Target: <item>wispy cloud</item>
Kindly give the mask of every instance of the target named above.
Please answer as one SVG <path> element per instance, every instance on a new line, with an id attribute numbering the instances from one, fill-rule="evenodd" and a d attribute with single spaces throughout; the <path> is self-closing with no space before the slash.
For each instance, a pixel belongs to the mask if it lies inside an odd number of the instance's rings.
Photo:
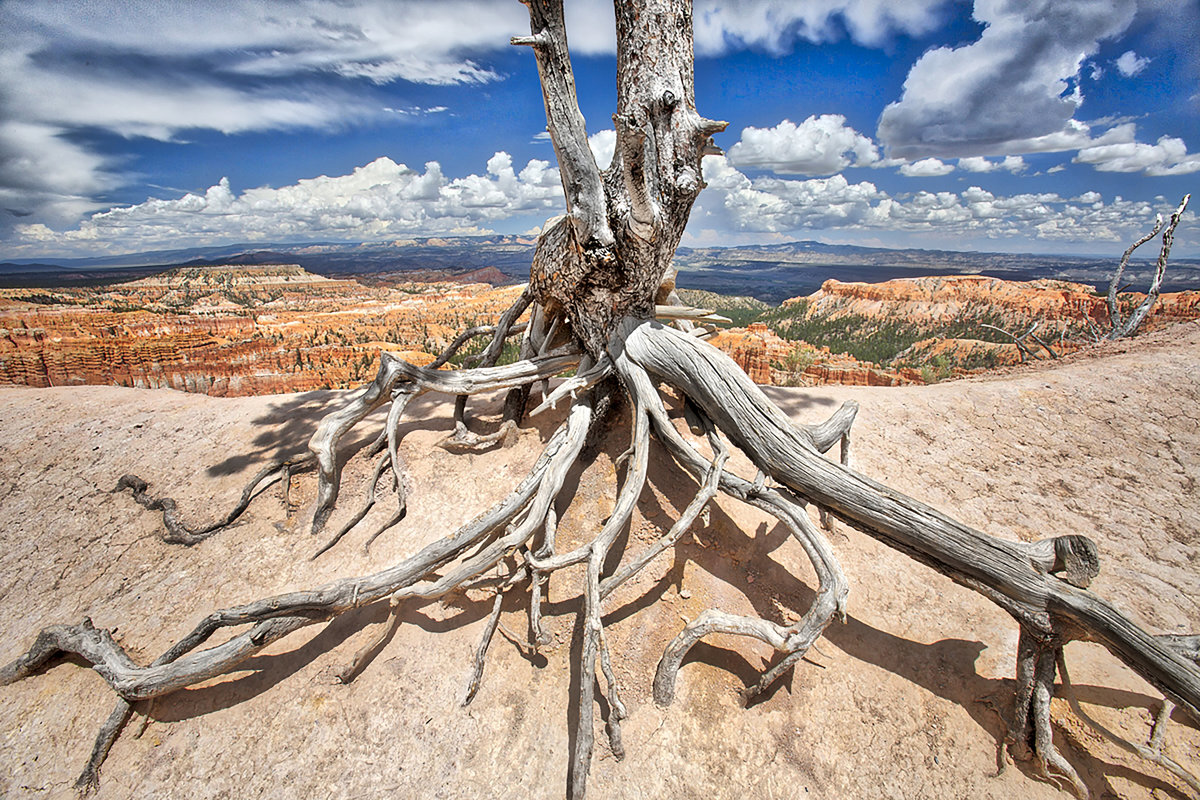
<path id="1" fill-rule="evenodd" d="M 489 82 L 501 76 L 470 57 L 507 46 L 507 36 L 528 30 L 527 16 L 517 3 L 457 0 L 436 3 L 372 0 L 352 4 L 331 0 L 266 3 L 255 0 L 193 0 L 185 4 L 140 0 L 45 0 L 35 3 L 0 3 L 0 110 L 8 121 L 0 132 L 0 234 L 28 213 L 53 223 L 96 206 L 89 199 L 125 180 L 117 165 L 91 152 L 74 133 L 93 131 L 171 141 L 199 129 L 232 134 L 256 131 L 339 128 L 378 118 L 417 118 L 444 108 L 386 107 L 360 86 L 365 82 L 382 83 L 399 80 L 434 85 Z"/>
<path id="2" fill-rule="evenodd" d="M 333 0 L 295 0 L 273 3 L 256 0 L 191 0 L 187 3 L 164 3 L 157 0 L 95 0 L 84 5 L 73 0 L 41 0 L 36 3 L 6 4 L 4 28 L 55 43 L 56 52 L 126 53 L 177 59 L 196 58 L 228 73 L 262 76 L 293 75 L 302 72 L 326 72 L 384 82 L 399 79 L 417 83 L 438 84 L 494 80 L 496 73 L 473 62 L 470 55 L 506 47 L 508 36 L 528 32 L 528 16 L 518 4 L 483 0 L 441 0 L 435 4 L 418 0 L 366 0 L 350 3 Z"/>
<path id="3" fill-rule="evenodd" d="M 62 137 L 60 129 L 42 124 L 12 121 L 0 122 L 0 235 L 5 230 L 4 220 L 16 221 L 36 215 L 40 220 L 54 224 L 73 224 L 84 213 L 97 210 L 101 205 L 90 199 L 97 194 L 113 187 L 117 182 L 104 159 Z"/>

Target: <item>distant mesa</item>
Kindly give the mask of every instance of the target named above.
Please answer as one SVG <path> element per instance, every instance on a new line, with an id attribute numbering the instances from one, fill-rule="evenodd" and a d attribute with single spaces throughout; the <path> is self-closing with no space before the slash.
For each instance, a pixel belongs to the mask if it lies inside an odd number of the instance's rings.
<path id="1" fill-rule="evenodd" d="M 58 260 L 42 258 L 0 263 L 0 287 L 49 287 L 95 285 L 139 279 L 179 266 L 296 264 L 310 272 L 333 278 L 412 274 L 411 280 L 423 280 L 417 273 L 444 273 L 436 279 L 509 285 L 526 281 L 536 241 L 520 235 L 449 236 L 409 237 L 383 242 L 328 242 L 240 244 Z M 1073 256 L 889 249 L 800 241 L 761 245 L 678 249 L 674 263 L 681 272 L 681 285 L 724 295 L 752 296 L 774 305 L 792 297 L 811 295 L 829 278 L 845 282 L 874 282 L 927 276 L 986 275 L 1012 281 L 1030 281 L 1042 278 L 1064 279 L 1098 288 L 1107 283 L 1117 256 Z M 1165 291 L 1200 289 L 1200 260 L 1175 257 L 1166 278 Z M 1145 288 L 1153 262 L 1134 258 L 1128 277 L 1132 289 Z"/>

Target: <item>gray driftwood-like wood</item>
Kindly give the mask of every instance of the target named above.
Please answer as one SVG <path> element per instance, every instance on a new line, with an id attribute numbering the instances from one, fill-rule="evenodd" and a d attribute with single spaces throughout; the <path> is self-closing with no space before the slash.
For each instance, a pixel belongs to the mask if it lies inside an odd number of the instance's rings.
<path id="1" fill-rule="evenodd" d="M 1057 354 L 1046 342 L 1036 335 L 1035 331 L 1041 323 L 1036 320 L 1024 334 L 1015 334 L 1005 329 L 989 324 L 982 324 L 981 327 L 997 331 L 1011 338 L 1018 349 L 1021 361 L 1025 362 L 1027 358 L 1032 361 L 1037 359 L 1036 351 L 1034 351 L 1025 343 L 1025 339 L 1032 338 L 1038 346 L 1045 350 L 1051 359 L 1058 358 Z"/>
<path id="2" fill-rule="evenodd" d="M 373 410 L 388 404 L 388 421 L 368 456 L 379 458 L 363 506 L 320 550 L 331 550 L 375 501 L 377 484 L 390 469 L 398 503 L 385 528 L 404 516 L 400 421 L 412 398 L 429 391 L 457 397 L 508 388 L 507 411 L 518 417 L 532 387 L 541 386 L 541 401 L 531 414 L 563 402 L 570 407 L 530 472 L 507 497 L 462 527 L 388 569 L 214 611 L 150 665 L 137 664 L 111 635 L 90 622 L 45 627 L 20 657 L 0 668 L 0 684 L 11 684 L 69 654 L 91 665 L 119 696 L 80 779 L 81 788 L 95 787 L 104 758 L 135 705 L 229 672 L 275 641 L 356 607 L 386 602 L 392 613 L 340 675 L 351 681 L 387 643 L 405 602 L 469 588 L 493 590 L 496 595 L 470 668 L 464 703 L 478 697 L 490 642 L 498 626 L 502 595 L 528 588 L 529 648 L 542 645 L 542 593 L 556 570 L 584 570 L 576 704 L 566 795 L 586 796 L 602 674 L 608 746 L 618 759 L 624 752 L 620 724 L 625 714 L 604 629 L 604 603 L 614 590 L 673 546 L 719 491 L 777 517 L 811 560 L 819 584 L 811 607 L 791 626 L 711 608 L 683 627 L 665 649 L 652 683 L 656 702 L 670 704 L 690 648 L 712 633 L 749 637 L 768 643 L 778 655 L 745 693 L 754 698 L 786 673 L 844 611 L 849 586 L 829 541 L 809 516 L 808 504 L 865 532 L 992 601 L 1012 616 L 1019 631 L 1017 686 L 1006 745 L 1081 796 L 1087 788 L 1052 740 L 1050 705 L 1057 675 L 1067 682 L 1062 647 L 1073 639 L 1098 642 L 1164 694 L 1164 708 L 1177 707 L 1200 721 L 1200 636 L 1154 635 L 1086 588 L 1101 567 L 1095 545 L 1077 532 L 1028 544 L 997 539 L 850 468 L 850 434 L 858 406 L 849 402 L 819 425 L 796 425 L 725 355 L 702 341 L 716 316 L 678 303 L 671 260 L 702 182 L 700 164 L 724 123 L 704 119 L 694 109 L 691 7 L 687 0 L 617 0 L 618 74 L 616 155 L 607 170 L 599 170 L 589 148 L 571 71 L 562 0 L 528 0 L 531 33 L 512 42 L 532 48 L 542 82 L 548 125 L 562 176 L 568 213 L 547 223 L 539 239 L 527 289 L 496 326 L 463 332 L 430 368 L 415 367 L 385 353 L 375 379 L 321 422 L 311 441 L 309 460 L 269 465 L 254 479 L 232 516 L 198 532 L 181 525 L 173 504 L 150 497 L 144 480 L 121 479 L 143 505 L 163 511 L 169 537 L 185 542 L 197 540 L 237 517 L 267 479 L 287 479 L 292 469 L 315 462 L 319 476 L 312 530 L 322 530 L 340 493 L 339 441 Z M 555 505 L 594 425 L 603 420 L 615 380 L 630 400 L 630 442 L 615 508 L 590 541 L 564 553 L 557 546 Z M 614 553 L 644 487 L 653 436 L 699 484 L 696 494 L 669 532 L 635 555 Z M 1197 780 L 1161 753 L 1169 710 L 1159 715 L 1149 744 L 1128 746 L 1195 788 Z M 492 337 L 477 368 L 439 371 L 461 344 L 476 335 Z M 676 429 L 657 387 L 663 383 L 675 388 L 694 439 Z M 744 451 L 759 471 L 751 481 L 726 469 L 730 445 Z M 497 447 L 502 437 L 470 433 L 460 407 L 458 444 Z M 521 334 L 521 361 L 496 365 L 505 337 Z M 207 643 L 222 628 L 240 629 L 218 645 Z M 573 367 L 577 372 L 551 389 L 547 381 Z M 839 462 L 824 455 L 840 442 Z M 516 322 L 528 306 L 528 323 Z"/>
<path id="3" fill-rule="evenodd" d="M 1158 299 L 1173 243 L 1175 230 L 1190 199 L 1190 195 L 1186 193 L 1164 229 L 1164 222 L 1160 213 L 1152 230 L 1132 244 L 1123 254 L 1110 282 L 1107 298 L 1110 328 L 1103 338 L 1113 340 L 1134 335 Z M 1145 298 L 1130 313 L 1128 318 L 1122 318 L 1118 296 L 1122 286 L 1121 281 L 1130 259 L 1135 250 L 1158 235 L 1162 231 L 1160 253 L 1156 263 L 1155 272 Z"/>

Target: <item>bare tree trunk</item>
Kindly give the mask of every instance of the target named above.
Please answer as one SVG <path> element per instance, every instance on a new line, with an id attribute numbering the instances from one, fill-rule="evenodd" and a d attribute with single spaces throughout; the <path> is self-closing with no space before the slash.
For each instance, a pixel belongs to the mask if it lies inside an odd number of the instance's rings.
<path id="1" fill-rule="evenodd" d="M 1190 194 L 1185 194 L 1166 227 L 1163 231 L 1163 217 L 1159 214 L 1151 232 L 1140 238 L 1124 252 L 1110 283 L 1107 300 L 1111 330 L 1103 337 L 1112 340 L 1135 335 L 1138 329 L 1155 304 L 1159 296 L 1173 242 L 1175 230 L 1190 199 Z M 1155 237 L 1162 230 L 1162 242 L 1155 272 L 1145 298 L 1131 313 L 1128 319 L 1122 320 L 1118 296 L 1122 287 L 1121 281 L 1131 256 L 1136 249 Z"/>
<path id="2" fill-rule="evenodd" d="M 718 152 L 710 137 L 728 124 L 702 118 L 694 107 L 691 6 L 686 2 L 620 0 L 615 4 L 618 47 L 616 145 L 612 163 L 602 174 L 596 166 L 576 100 L 561 3 L 554 0 L 528 0 L 532 34 L 512 42 L 533 47 L 541 77 L 549 130 L 559 162 L 569 212 L 549 222 L 540 237 L 531 272 L 531 289 L 550 318 L 561 316 L 588 353 L 601 355 L 617 322 L 624 317 L 653 318 L 655 302 L 687 222 L 691 207 L 702 188 L 701 159 L 705 153 Z"/>
<path id="3" fill-rule="evenodd" d="M 388 569 L 215 611 L 149 666 L 135 663 L 109 632 L 84 622 L 46 627 L 22 656 L 0 669 L 0 685 L 20 680 L 65 653 L 93 666 L 121 698 L 99 735 L 81 782 L 94 786 L 99 766 L 129 713 L 128 702 L 161 696 L 235 669 L 268 644 L 359 606 L 388 602 L 390 621 L 340 674 L 348 682 L 387 643 L 404 602 L 469 588 L 491 588 L 497 596 L 472 664 L 466 702 L 477 696 L 489 643 L 498 625 L 501 594 L 528 585 L 530 648 L 544 643 L 540 627 L 542 587 L 555 571 L 579 567 L 585 571 L 579 647 L 579 692 L 567 790 L 569 798 L 585 797 L 593 748 L 598 673 L 605 676 L 609 748 L 620 758 L 624 715 L 604 629 L 603 603 L 610 593 L 673 545 L 719 490 L 777 517 L 811 559 L 819 586 L 811 609 L 791 627 L 710 609 L 682 629 L 663 654 L 654 681 L 655 699 L 669 704 L 686 653 L 713 632 L 753 637 L 771 645 L 780 654 L 746 693 L 759 694 L 788 670 L 844 611 L 848 585 L 830 544 L 805 509 L 810 503 L 988 598 L 1013 617 L 1020 631 L 1016 694 L 1008 741 L 1015 755 L 1033 755 L 1079 794 L 1087 789 L 1052 741 L 1050 704 L 1065 642 L 1097 641 L 1200 722 L 1200 671 L 1196 636 L 1153 636 L 1085 587 L 1100 569 L 1096 548 L 1083 534 L 1056 536 L 1029 545 L 995 538 L 849 468 L 849 433 L 858 407 L 850 402 L 820 425 L 797 425 L 767 399 L 733 361 L 702 341 L 711 313 L 678 307 L 670 263 L 702 184 L 700 161 L 725 123 L 703 119 L 694 108 L 691 6 L 686 0 L 616 0 L 618 80 L 615 157 L 603 173 L 595 164 L 577 103 L 561 0 L 528 0 L 531 34 L 512 41 L 533 48 L 541 78 L 548 123 L 566 194 L 567 214 L 548 222 L 540 235 L 527 291 L 494 328 L 465 332 L 434 364 L 439 367 L 471 335 L 492 336 L 486 354 L 497 354 L 506 337 L 522 331 L 522 360 L 503 367 L 487 356 L 479 368 L 450 371 L 414 367 L 384 353 L 377 377 L 343 408 L 322 421 L 310 444 L 319 479 L 313 530 L 324 526 L 341 486 L 336 444 L 373 409 L 389 404 L 386 428 L 370 452 L 379 456 L 372 487 L 391 469 L 398 506 L 388 525 L 403 517 L 405 498 L 399 481 L 401 418 L 411 399 L 424 391 L 465 396 L 509 388 L 514 410 L 523 406 L 531 386 L 543 385 L 539 410 L 563 400 L 570 410 L 528 475 L 505 499 L 453 533 Z M 630 448 L 614 511 L 591 540 L 566 553 L 557 549 L 555 504 L 593 426 L 604 416 L 603 388 L 616 378 L 631 402 Z M 605 572 L 645 484 L 651 433 L 701 486 L 669 533 Z M 662 381 L 676 388 L 695 433 L 707 439 L 710 456 L 675 429 L 657 388 Z M 742 450 L 760 470 L 753 482 L 727 471 L 727 441 Z M 240 507 L 248 503 L 259 482 L 293 465 L 272 465 L 255 479 Z M 244 628 L 218 645 L 203 647 L 212 635 L 226 626 Z M 496 446 L 498 438 L 462 436 L 465 446 Z M 550 392 L 545 382 L 569 368 L 577 371 Z M 320 551 L 331 550 L 365 512 L 338 532 Z M 1147 753 L 1161 753 L 1162 730 L 1157 726 Z M 822 455 L 841 442 L 841 464 Z M 515 321 L 528 305 L 530 322 L 523 328 Z M 125 480 L 144 500 L 146 484 Z M 180 527 L 179 541 L 197 535 Z"/>

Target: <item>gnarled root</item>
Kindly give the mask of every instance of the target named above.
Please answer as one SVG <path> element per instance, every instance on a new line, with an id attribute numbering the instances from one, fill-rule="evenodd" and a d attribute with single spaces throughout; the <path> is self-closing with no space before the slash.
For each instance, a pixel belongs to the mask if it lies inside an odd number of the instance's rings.
<path id="1" fill-rule="evenodd" d="M 553 376 L 577 363 L 579 356 L 575 353 L 518 361 L 510 365 L 442 372 L 436 360 L 428 367 L 417 367 L 383 352 L 379 369 L 374 380 L 344 408 L 323 419 L 309 444 L 318 465 L 318 497 L 312 525 L 314 534 L 322 529 L 332 512 L 340 489 L 341 464 L 337 461 L 336 446 L 342 437 L 374 410 L 390 400 L 394 403 L 388 421 L 388 445 L 394 471 L 397 463 L 397 423 L 408 402 L 420 392 L 431 391 L 462 396 L 518 387 Z"/>
<path id="2" fill-rule="evenodd" d="M 1017 757 L 1034 756 L 1043 772 L 1085 796 L 1086 784 L 1053 745 L 1049 709 L 1057 671 L 1068 684 L 1060 649 L 1069 639 L 1098 641 L 1164 692 L 1168 702 L 1195 716 L 1200 705 L 1200 637 L 1151 636 L 1084 588 L 1099 569 L 1095 548 L 1084 536 L 1060 536 L 1029 544 L 993 539 L 848 469 L 849 434 L 858 406 L 848 403 L 819 425 L 794 425 L 731 361 L 690 332 L 632 319 L 620 324 L 606 353 L 597 358 L 548 352 L 554 326 L 541 320 L 531 355 L 511 365 L 449 371 L 415 367 L 385 355 L 375 381 L 321 424 L 311 446 L 321 474 L 314 530 L 326 521 L 338 492 L 337 441 L 372 409 L 391 401 L 387 424 L 368 452 L 379 456 L 364 503 L 322 549 L 328 549 L 365 517 L 384 472 L 391 469 L 399 502 L 393 521 L 405 512 L 405 492 L 398 473 L 400 416 L 412 398 L 425 391 L 461 396 L 498 389 L 522 390 L 578 363 L 577 374 L 543 396 L 542 408 L 564 400 L 571 406 L 531 470 L 507 497 L 451 534 L 393 566 L 369 575 L 341 579 L 307 591 L 290 592 L 213 612 L 149 666 L 137 665 L 107 631 L 84 622 L 44 628 L 24 655 L 0 669 L 0 685 L 21 679 L 67 653 L 92 665 L 116 692 L 120 700 L 101 729 L 79 786 L 94 786 L 101 763 L 137 701 L 155 698 L 228 672 L 287 634 L 370 603 L 388 602 L 391 612 L 340 675 L 351 681 L 390 640 L 408 600 L 441 598 L 454 591 L 495 592 L 471 666 L 465 703 L 480 690 L 489 646 L 500 624 L 505 595 L 528 583 L 529 648 L 546 643 L 541 623 L 543 589 L 553 572 L 578 566 L 584 568 L 574 740 L 568 772 L 568 796 L 581 799 L 586 792 L 594 739 L 594 714 L 603 673 L 610 750 L 622 756 L 621 722 L 626 716 L 603 623 L 603 604 L 613 591 L 674 545 L 719 491 L 775 516 L 799 543 L 814 567 L 818 583 L 812 606 L 791 626 L 710 608 L 684 627 L 666 648 L 654 677 L 654 699 L 670 704 L 684 659 L 696 642 L 713 633 L 747 636 L 768 643 L 779 655 L 745 691 L 747 701 L 763 693 L 805 655 L 835 618 L 844 615 L 849 586 L 827 539 L 808 517 L 807 504 L 815 505 L 984 595 L 1010 613 L 1021 627 L 1015 710 L 1006 743 Z M 569 471 L 585 451 L 590 431 L 603 415 L 594 388 L 616 376 L 631 400 L 632 434 L 615 508 L 592 539 L 568 552 L 557 552 L 555 507 Z M 699 487 L 677 521 L 656 541 L 604 572 L 646 483 L 651 432 Z M 683 395 L 687 421 L 708 443 L 708 455 L 675 428 L 655 385 L 663 380 Z M 1148 745 L 1127 745 L 1196 788 L 1196 780 L 1162 753 L 1165 711 Z M 729 472 L 727 441 L 741 449 L 759 470 L 753 481 Z M 263 481 L 288 475 L 296 461 L 263 470 L 243 496 L 242 508 Z M 146 497 L 144 483 L 124 478 L 140 501 L 173 515 L 173 505 Z M 232 626 L 244 629 L 218 645 L 203 647 L 216 631 Z M 841 441 L 841 464 L 821 455 Z"/>
<path id="3" fill-rule="evenodd" d="M 293 473 L 312 467 L 316 459 L 310 455 L 278 460 L 263 467 L 246 485 L 238 502 L 222 519 L 201 527 L 193 529 L 182 520 L 175 500 L 169 497 L 154 497 L 148 491 L 148 483 L 137 475 L 127 474 L 121 476 L 112 491 L 116 493 L 129 488 L 136 502 L 151 511 L 161 511 L 165 530 L 163 541 L 174 544 L 194 545 L 221 531 L 237 520 L 259 493 L 277 481 L 283 481 L 285 504 Z"/>
<path id="4" fill-rule="evenodd" d="M 1099 568 L 1094 545 L 1083 536 L 1055 537 L 1033 545 L 1004 541 L 972 529 L 919 502 L 819 456 L 819 445 L 831 445 L 831 435 L 814 435 L 819 426 L 795 426 L 739 371 L 730 368 L 729 358 L 686 335 L 653 322 L 626 319 L 619 325 L 611 351 L 620 366 L 625 359 L 678 389 L 749 457 L 762 473 L 799 497 L 830 510 L 844 521 L 987 597 L 1013 616 L 1022 628 L 1022 653 L 1018 665 L 1017 711 L 1010 738 L 1019 752 L 1032 739 L 1040 765 L 1059 774 L 1077 794 L 1087 792 L 1076 772 L 1053 746 L 1049 718 L 1057 652 L 1068 638 L 1085 638 L 1105 645 L 1114 655 L 1200 720 L 1200 672 L 1192 659 L 1197 648 L 1195 636 L 1168 638 L 1151 636 L 1103 600 L 1083 590 Z M 719 631 L 758 638 L 785 652 L 783 659 L 765 674 L 753 691 L 760 691 L 802 652 L 777 626 L 712 610 L 686 627 L 667 650 L 656 675 L 656 699 L 669 701 L 682 655 L 701 637 Z M 682 464 L 688 456 L 669 422 L 656 423 L 656 431 Z M 822 629 L 827 620 L 812 610 L 800 624 Z M 749 486 L 762 499 L 765 479 Z M 825 561 L 809 550 L 814 566 Z M 820 542 L 809 534 L 801 542 Z"/>
<path id="5" fill-rule="evenodd" d="M 1022 625 L 1018 645 L 1017 668 L 1017 689 L 1014 699 L 1013 715 L 1004 743 L 1015 758 L 1022 760 L 1034 758 L 1041 776 L 1051 783 L 1061 780 L 1078 798 L 1087 798 L 1089 794 L 1086 786 L 1076 771 L 1054 746 L 1050 718 L 1050 701 L 1053 696 L 1057 665 L 1061 658 L 1061 641 L 1056 637 L 1048 639 Z M 1001 752 L 999 764 L 1002 772 L 1006 762 Z"/>

